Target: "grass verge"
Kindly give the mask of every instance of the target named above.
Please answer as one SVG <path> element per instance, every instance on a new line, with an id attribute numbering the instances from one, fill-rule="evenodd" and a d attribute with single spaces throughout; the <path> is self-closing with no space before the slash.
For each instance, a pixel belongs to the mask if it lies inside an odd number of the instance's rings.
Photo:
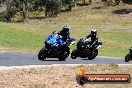
<path id="1" fill-rule="evenodd" d="M 0 22 L 0 47 L 3 48 L 3 47 L 8 48 L 14 50 L 37 52 L 43 47 L 43 42 L 45 37 L 53 31 L 55 30 L 57 31 L 61 30 L 62 26 L 62 25 L 67 24 L 71 25 L 71 31 L 70 29 L 71 34 L 76 40 L 77 41 L 81 38 L 85 36 L 89 33 L 91 28 L 108 28 L 115 29 L 115 30 L 98 30 L 99 38 L 99 40 L 103 42 L 103 47 L 100 49 L 99 54 L 101 56 L 106 56 L 124 58 L 128 51 L 128 48 L 131 47 L 132 39 L 132 31 L 130 30 L 117 30 L 115 28 L 127 28 L 131 29 L 132 27 L 132 18 L 131 20 L 132 15 L 131 13 L 123 14 L 113 14 L 112 11 L 121 10 L 122 13 L 122 9 L 130 9 L 132 5 L 128 5 L 122 4 L 118 6 L 112 6 L 105 8 L 100 8 L 98 9 L 96 8 L 101 6 L 99 5 L 93 5 L 81 7 L 77 7 L 70 12 L 64 13 L 55 18 L 48 18 L 36 19 L 35 17 L 29 20 L 28 22 L 24 23 L 6 23 Z M 74 46 L 70 46 L 72 51 L 76 47 Z"/>
<path id="2" fill-rule="evenodd" d="M 20 68 L 9 70 L 1 70 L 0 73 L 0 87 L 3 88 L 7 87 L 8 88 L 18 88 L 16 87 L 23 88 L 61 88 L 65 87 L 72 88 L 88 88 L 86 87 L 94 88 L 98 87 L 99 88 L 118 88 L 131 88 L 132 86 L 132 82 L 129 84 L 85 84 L 84 86 L 80 86 L 76 81 L 76 75 L 77 73 L 76 66 L 72 65 L 74 66 L 56 65 L 58 66 L 50 66 L 36 67 L 24 69 L 18 69 Z M 86 70 L 87 74 L 128 74 L 132 75 L 132 66 L 130 65 L 124 65 L 120 66 L 111 64 L 107 65 L 85 65 L 82 67 Z"/>
<path id="3" fill-rule="evenodd" d="M 6 24 L 8 23 L 4 23 L 0 24 L 0 46 L 3 47 L 11 48 L 26 51 L 38 52 L 41 47 L 42 49 L 43 45 L 44 38 L 46 38 L 46 36 L 56 29 L 56 31 L 59 31 L 60 27 L 59 26 L 53 27 L 49 27 L 45 25 L 45 26 L 42 30 L 42 27 L 40 26 L 37 27 L 33 25 L 23 24 L 18 24 L 12 23 Z M 98 30 L 99 40 L 103 42 L 103 45 L 101 49 L 100 47 L 99 55 L 101 56 L 105 56 L 118 57 L 123 58 L 126 54 L 128 50 L 129 47 L 131 47 L 132 37 L 132 33 L 131 31 L 123 30 Z M 91 30 L 83 27 L 83 31 L 81 27 L 78 28 L 74 27 L 70 30 L 72 37 L 74 37 L 76 40 L 76 42 L 81 38 L 86 36 L 90 31 Z M 70 46 L 72 51 L 75 47 L 76 46 Z"/>

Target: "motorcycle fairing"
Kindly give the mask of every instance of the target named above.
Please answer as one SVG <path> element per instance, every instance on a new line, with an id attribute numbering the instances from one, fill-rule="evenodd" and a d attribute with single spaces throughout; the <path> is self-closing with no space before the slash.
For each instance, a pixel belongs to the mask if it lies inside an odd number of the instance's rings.
<path id="1" fill-rule="evenodd" d="M 51 44 L 58 43 L 62 44 L 66 42 L 61 38 L 60 37 L 58 34 L 53 34 L 55 35 L 49 35 L 47 39 L 47 42 Z"/>

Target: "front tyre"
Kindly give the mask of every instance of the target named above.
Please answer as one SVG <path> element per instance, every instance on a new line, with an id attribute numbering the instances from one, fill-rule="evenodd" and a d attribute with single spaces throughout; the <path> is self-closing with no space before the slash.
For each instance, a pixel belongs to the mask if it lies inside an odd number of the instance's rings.
<path id="1" fill-rule="evenodd" d="M 38 59 L 41 60 L 47 59 L 46 58 L 46 54 L 45 53 L 46 49 L 44 48 L 42 48 L 39 53 L 38 55 Z"/>
<path id="2" fill-rule="evenodd" d="M 77 57 L 77 51 L 78 50 L 74 49 L 71 54 L 71 58 L 74 59 L 78 58 Z"/>
<path id="3" fill-rule="evenodd" d="M 128 62 L 131 60 L 131 54 L 129 52 L 125 57 L 125 61 Z"/>
<path id="4" fill-rule="evenodd" d="M 95 58 L 98 54 L 98 50 L 96 50 L 87 58 L 90 60 L 96 59 Z"/>

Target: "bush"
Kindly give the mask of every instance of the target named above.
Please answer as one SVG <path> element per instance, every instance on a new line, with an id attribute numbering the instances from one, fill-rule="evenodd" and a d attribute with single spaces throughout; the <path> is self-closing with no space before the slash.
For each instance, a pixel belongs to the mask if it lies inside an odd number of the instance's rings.
<path id="1" fill-rule="evenodd" d="M 50 17 L 57 16 L 57 13 L 58 15 L 61 11 L 61 7 L 62 3 L 60 0 L 50 0 L 52 1 L 48 0 L 45 7 L 45 14 L 46 18 L 48 15 Z"/>
<path id="2" fill-rule="evenodd" d="M 39 11 L 45 11 L 45 16 L 49 16 L 50 17 L 57 16 L 60 12 L 61 14 L 62 8 L 64 5 L 68 5 L 65 7 L 69 7 L 65 10 L 71 10 L 74 5 L 74 0 L 2 0 L 5 1 L 6 6 L 6 10 L 4 14 L 3 15 L 1 14 L 0 20 L 3 20 L 3 17 L 5 21 L 11 22 L 12 21 L 12 17 L 13 19 L 16 15 L 17 18 L 21 18 L 21 21 L 24 21 L 27 17 L 28 19 L 28 15 L 26 15 L 30 12 Z M 0 2 L 1 4 L 2 2 L 2 1 Z M 19 17 L 18 15 L 19 12 Z"/>
<path id="3" fill-rule="evenodd" d="M 130 4 L 128 3 L 132 4 L 132 0 L 122 0 L 123 3 L 127 3 Z"/>

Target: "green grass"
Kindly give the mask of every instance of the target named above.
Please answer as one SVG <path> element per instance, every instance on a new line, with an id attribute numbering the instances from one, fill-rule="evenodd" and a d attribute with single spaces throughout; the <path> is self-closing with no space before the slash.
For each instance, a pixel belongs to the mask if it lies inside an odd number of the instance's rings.
<path id="1" fill-rule="evenodd" d="M 131 14 L 122 14 L 124 15 L 118 14 L 113 14 L 112 11 L 126 9 L 131 9 L 132 7 L 132 5 L 128 5 L 122 4 L 118 6 L 112 6 L 104 8 L 98 9 L 94 9 L 97 7 L 101 7 L 101 5 L 97 4 L 93 5 L 92 5 L 79 8 L 77 7 L 78 8 L 73 8 L 73 10 L 71 12 L 61 13 L 58 17 L 42 19 L 40 20 L 36 19 L 30 20 L 31 23 L 42 24 L 42 23 L 45 24 L 50 25 L 48 24 L 55 25 L 62 25 L 66 24 L 73 25 L 85 25 L 89 28 L 95 27 L 98 28 L 132 28 L 132 18 Z M 37 16 L 44 16 L 43 11 L 42 14 Z"/>
<path id="2" fill-rule="evenodd" d="M 100 39 L 104 42 L 104 46 L 99 50 L 103 50 L 102 51 L 101 55 L 106 56 L 113 56 L 117 57 L 121 56 L 121 57 L 125 56 L 126 52 L 127 52 L 129 47 L 131 47 L 132 41 L 132 32 L 124 31 L 119 31 L 116 30 L 112 31 L 102 31 L 100 34 Z"/>
<path id="3" fill-rule="evenodd" d="M 40 20 L 38 19 L 31 19 L 24 23 L 8 23 L 0 22 L 0 47 L 5 47 L 15 49 L 13 50 L 18 49 L 24 51 L 38 52 L 43 46 L 43 42 L 44 38 L 48 35 L 53 31 L 55 30 L 57 31 L 61 30 L 61 29 L 64 24 L 67 24 L 71 26 L 71 31 L 70 29 L 71 34 L 76 40 L 77 41 L 81 38 L 85 36 L 89 33 L 91 28 L 116 28 L 120 29 L 121 28 L 127 28 L 131 29 L 132 27 L 132 21 L 131 16 L 130 14 L 126 14 L 122 15 L 112 14 L 112 11 L 116 10 L 125 9 L 129 9 L 132 7 L 131 5 L 127 5 L 121 4 L 121 5 L 113 7 L 112 6 L 108 7 L 105 9 L 103 8 L 99 9 L 95 9 L 95 7 L 101 6 L 99 5 L 95 5 L 84 7 L 73 9 L 73 11 L 65 13 L 61 13 L 58 17 L 50 18 L 45 18 Z M 103 45 L 101 49 L 100 47 L 99 54 L 101 56 L 107 56 L 124 58 L 124 57 L 128 52 L 128 48 L 132 46 L 132 31 L 118 30 L 98 30 L 99 40 L 103 42 Z M 72 51 L 75 47 L 76 46 L 70 46 Z M 31 13 L 30 14 L 32 15 L 29 16 L 35 16 Z M 42 16 L 43 16 L 42 12 L 41 15 Z"/>
<path id="4" fill-rule="evenodd" d="M 43 42 L 44 38 L 54 30 L 59 31 L 60 29 L 60 27 L 59 26 L 53 27 L 47 27 L 50 25 L 43 25 L 46 27 L 44 27 L 41 25 L 34 25 L 19 23 L 21 24 L 11 23 L 2 23 L 1 21 L 0 28 L 0 46 L 9 47 L 9 48 L 13 48 L 25 51 L 38 52 L 43 46 Z M 127 54 L 129 46 L 130 47 L 131 47 L 132 41 L 132 31 L 114 30 L 98 30 L 99 40 L 103 42 L 103 44 L 102 48 L 99 49 L 99 55 L 101 56 L 105 56 L 118 57 L 122 58 Z M 86 36 L 90 31 L 90 29 L 83 27 L 82 26 L 83 30 L 81 30 L 81 27 L 75 28 L 76 27 L 72 27 L 72 30 L 70 30 L 72 37 L 74 37 L 76 40 L 76 42 L 81 38 Z M 72 51 L 75 47 L 75 44 L 74 46 L 70 46 Z"/>
<path id="5" fill-rule="evenodd" d="M 4 25 L 2 26 L 0 26 L 0 46 L 11 47 L 22 49 L 27 49 L 31 50 L 32 49 L 36 49 L 37 51 L 38 47 L 39 47 L 43 44 L 42 43 L 43 36 L 45 36 L 45 35 L 41 35 L 37 33 L 29 31 L 25 31 L 21 29 L 20 30 L 21 26 L 20 28 L 15 26 L 13 26 L 17 28 L 13 28 L 12 26 Z"/>

